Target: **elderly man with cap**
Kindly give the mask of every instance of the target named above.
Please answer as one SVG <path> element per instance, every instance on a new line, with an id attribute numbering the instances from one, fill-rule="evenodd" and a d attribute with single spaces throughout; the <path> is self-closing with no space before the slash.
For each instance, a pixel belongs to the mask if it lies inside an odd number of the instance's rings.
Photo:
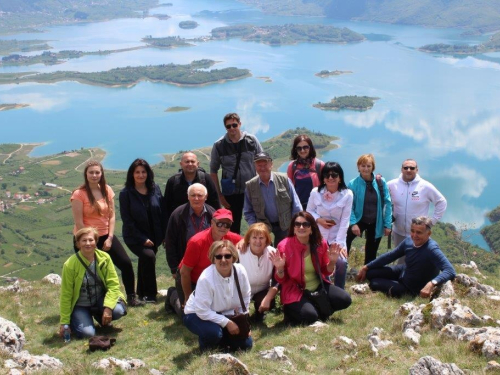
<path id="1" fill-rule="evenodd" d="M 293 185 L 292 181 L 285 174 L 272 171 L 273 164 L 272 159 L 267 152 L 260 152 L 254 156 L 255 167 L 258 175 L 250 180 L 246 183 L 244 209 L 243 211 L 245 219 L 249 225 L 259 222 L 263 222 L 267 225 L 274 235 L 274 245 L 276 246 L 280 241 L 286 237 L 290 224 L 291 219 L 294 214 L 302 210 L 301 204 Z"/>
<path id="2" fill-rule="evenodd" d="M 176 278 L 176 287 L 180 306 L 183 307 L 195 287 L 199 277 L 204 269 L 212 264 L 208 256 L 209 249 L 213 242 L 223 240 L 229 240 L 235 245 L 243 239 L 240 235 L 229 231 L 233 221 L 233 217 L 231 211 L 227 209 L 219 209 L 213 213 L 210 227 L 194 235 L 188 242 L 184 256 L 179 265 L 179 271 L 180 277 Z M 168 296 L 165 306 L 168 313 L 168 303 L 175 309 L 176 303 L 174 296 Z"/>

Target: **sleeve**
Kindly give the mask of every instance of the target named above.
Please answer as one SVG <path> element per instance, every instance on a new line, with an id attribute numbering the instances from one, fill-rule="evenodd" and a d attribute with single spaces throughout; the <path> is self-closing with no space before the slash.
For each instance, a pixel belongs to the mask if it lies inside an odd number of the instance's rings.
<path id="1" fill-rule="evenodd" d="M 355 195 L 353 187 L 354 185 L 354 180 L 352 180 L 347 184 L 347 188 L 351 190 L 353 194 L 353 199 L 351 212 L 349 221 L 349 225 L 353 225 L 357 224 L 356 215 L 355 216 L 356 208 L 356 204 L 357 198 Z"/>
<path id="2" fill-rule="evenodd" d="M 254 153 L 255 155 L 264 151 L 258 139 L 256 138 L 258 137 L 253 136 L 253 137 L 255 141 L 255 151 Z"/>
<path id="3" fill-rule="evenodd" d="M 108 185 L 106 185 L 106 192 L 108 199 L 109 200 L 113 200 L 115 196 L 115 194 L 112 188 Z"/>
<path id="4" fill-rule="evenodd" d="M 290 178 L 288 178 L 288 184 L 290 193 L 291 191 L 292 205 L 292 215 L 296 214 L 298 212 L 302 211 L 302 206 L 300 202 L 300 200 L 297 194 L 292 182 Z"/>
<path id="5" fill-rule="evenodd" d="M 351 216 L 352 207 L 353 199 L 353 195 L 351 191 L 347 189 L 347 194 L 345 198 L 344 205 L 342 209 L 342 213 L 336 238 L 336 242 L 340 244 L 345 244 L 346 242 L 347 232 Z"/>
<path id="6" fill-rule="evenodd" d="M 306 210 L 309 213 L 313 216 L 316 221 L 321 216 L 316 212 L 317 208 L 317 204 L 316 201 L 319 197 L 319 193 L 317 189 L 318 188 L 316 188 L 311 191 Z"/>
<path id="7" fill-rule="evenodd" d="M 224 328 L 230 320 L 223 315 L 219 314 L 211 309 L 211 306 L 214 299 L 216 293 L 219 293 L 223 291 L 222 289 L 216 289 L 210 282 L 209 278 L 200 278 L 197 283 L 194 301 L 194 308 L 195 312 L 199 318 L 205 321 L 210 321 L 219 325 Z"/>
<path id="8" fill-rule="evenodd" d="M 257 222 L 256 215 L 253 208 L 249 195 L 249 191 L 248 186 L 245 190 L 244 195 L 244 202 L 243 213 L 244 217 L 248 224 L 249 225 L 251 225 Z"/>
<path id="9" fill-rule="evenodd" d="M 331 272 L 328 271 L 327 267 L 330 261 L 328 255 L 328 246 L 327 242 L 323 239 L 321 245 L 319 246 L 317 250 L 320 261 L 321 272 L 325 278 L 331 275 Z"/>
<path id="10" fill-rule="evenodd" d="M 455 278 L 456 274 L 453 266 L 439 248 L 436 246 L 432 251 L 433 257 L 432 261 L 441 271 L 441 273 L 433 279 L 440 285 L 446 282 Z"/>
<path id="11" fill-rule="evenodd" d="M 429 183 L 430 193 L 430 200 L 434 205 L 434 211 L 432 219 L 433 224 L 435 224 L 441 219 L 445 212 L 447 207 L 447 202 L 445 198 L 433 185 Z"/>
<path id="12" fill-rule="evenodd" d="M 174 183 L 175 175 L 169 179 L 165 187 L 164 196 L 163 200 L 164 204 L 163 206 L 164 208 L 163 213 L 167 224 L 173 211 L 173 187 Z"/>
<path id="13" fill-rule="evenodd" d="M 119 298 L 121 295 L 119 279 L 114 265 L 109 255 L 106 263 L 105 276 L 105 280 L 104 280 L 106 288 L 106 292 L 104 300 L 104 306 L 108 307 L 112 310 L 114 309 L 117 303 Z"/>
<path id="14" fill-rule="evenodd" d="M 85 200 L 82 194 L 83 191 L 80 189 L 76 189 L 72 194 L 70 201 L 77 200 L 82 202 L 83 204 L 85 201 Z"/>
<path id="15" fill-rule="evenodd" d="M 72 311 L 72 306 L 73 293 L 74 289 L 75 277 L 74 270 L 69 268 L 66 261 L 63 266 L 62 275 L 61 289 L 60 296 L 60 324 L 70 324 L 70 319 Z"/>
<path id="16" fill-rule="evenodd" d="M 221 205 L 219 200 L 219 196 L 214 183 L 210 175 L 211 174 L 205 173 L 205 179 L 208 195 L 206 203 L 211 206 L 217 210 L 217 209 L 221 208 Z"/>
<path id="17" fill-rule="evenodd" d="M 220 157 L 219 153 L 217 149 L 217 144 L 220 142 L 219 141 L 215 142 L 212 148 L 211 154 L 210 165 L 210 173 L 213 173 L 217 174 L 220 167 Z"/>
<path id="18" fill-rule="evenodd" d="M 119 196 L 120 210 L 120 214 L 123 222 L 122 229 L 122 235 L 124 238 L 128 238 L 132 239 L 135 243 L 139 244 L 143 244 L 149 238 L 143 234 L 137 227 L 136 223 L 134 219 L 134 212 L 131 212 L 130 196 L 128 191 L 122 190 Z"/>
<path id="19" fill-rule="evenodd" d="M 180 216 L 178 215 L 173 215 L 168 223 L 165 240 L 165 249 L 167 262 L 172 274 L 176 273 L 181 260 L 179 248 L 179 235 L 183 235 L 177 230 L 179 227 L 178 223 Z"/>
<path id="20" fill-rule="evenodd" d="M 384 178 L 382 178 L 382 182 L 384 194 L 384 210 L 383 215 L 384 227 L 387 228 L 391 228 L 392 224 L 392 202 L 389 189 L 387 184 Z"/>

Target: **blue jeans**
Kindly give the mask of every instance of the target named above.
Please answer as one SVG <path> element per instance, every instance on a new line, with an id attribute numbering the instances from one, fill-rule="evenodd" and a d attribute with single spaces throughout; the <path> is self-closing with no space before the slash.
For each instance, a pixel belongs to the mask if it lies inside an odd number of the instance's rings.
<path id="1" fill-rule="evenodd" d="M 345 289 L 346 275 L 347 271 L 348 263 L 347 259 L 344 258 L 339 256 L 336 263 L 334 278 L 334 285 L 342 289 Z"/>
<path id="2" fill-rule="evenodd" d="M 230 351 L 243 350 L 251 349 L 253 345 L 253 341 L 251 337 L 244 339 L 235 338 L 219 325 L 213 322 L 200 319 L 194 312 L 190 314 L 186 314 L 183 319 L 184 324 L 190 331 L 198 336 L 200 350 L 221 349 L 229 348 Z"/>
<path id="3" fill-rule="evenodd" d="M 98 308 L 96 313 L 92 314 L 91 307 L 75 306 L 71 315 L 70 322 L 70 327 L 73 334 L 76 334 L 77 338 L 90 337 L 95 336 L 95 328 L 93 318 L 100 323 L 102 320 L 102 316 L 104 309 L 103 303 L 105 298 L 101 298 L 98 302 L 97 306 Z M 116 305 L 112 312 L 112 320 L 117 320 L 127 314 L 124 302 L 120 300 Z"/>

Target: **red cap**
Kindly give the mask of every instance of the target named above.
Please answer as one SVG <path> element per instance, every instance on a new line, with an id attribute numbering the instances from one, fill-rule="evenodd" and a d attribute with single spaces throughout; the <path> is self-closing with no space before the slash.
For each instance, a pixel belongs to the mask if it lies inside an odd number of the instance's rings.
<path id="1" fill-rule="evenodd" d="M 233 218 L 232 213 L 230 210 L 223 208 L 224 209 L 219 209 L 216 211 L 214 213 L 212 217 L 215 219 L 219 220 L 223 219 L 227 219 L 233 222 Z"/>

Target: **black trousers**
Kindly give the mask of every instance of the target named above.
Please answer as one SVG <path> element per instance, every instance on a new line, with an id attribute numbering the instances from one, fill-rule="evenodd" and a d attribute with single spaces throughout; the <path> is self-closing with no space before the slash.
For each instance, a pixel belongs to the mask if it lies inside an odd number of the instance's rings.
<path id="1" fill-rule="evenodd" d="M 122 281 L 124 285 L 125 289 L 127 295 L 134 295 L 134 281 L 135 277 L 133 267 L 130 259 L 126 251 L 116 236 L 114 236 L 112 242 L 111 248 L 107 252 L 111 258 L 115 266 L 121 271 L 122 277 Z M 107 233 L 105 236 L 100 236 L 96 245 L 96 249 L 102 249 L 104 243 L 108 237 Z M 78 252 L 78 248 L 76 246 L 76 240 L 73 236 L 74 247 L 75 253 Z"/>
<path id="2" fill-rule="evenodd" d="M 261 313 L 258 311 L 260 306 L 261 305 L 263 300 L 267 294 L 269 290 L 270 289 L 265 289 L 261 291 L 256 293 L 255 293 L 252 299 L 254 303 L 255 315 L 258 319 L 263 318 L 264 314 L 265 313 Z M 272 310 L 275 306 L 275 298 L 271 301 L 270 308 Z"/>
<path id="3" fill-rule="evenodd" d="M 152 300 L 156 300 L 157 292 L 156 272 L 155 268 L 156 260 L 157 247 L 147 247 L 143 245 L 128 245 L 129 249 L 138 257 L 137 280 L 137 294 L 140 298 L 145 297 Z"/>
<path id="4" fill-rule="evenodd" d="M 286 318 L 293 324 L 301 324 L 308 325 L 314 323 L 320 318 L 316 308 L 307 297 L 304 293 L 300 301 L 284 305 L 284 313 Z M 339 311 L 348 308 L 352 301 L 350 295 L 344 290 L 331 284 L 325 284 L 325 288 L 327 289 L 328 295 L 333 312 Z M 317 289 L 321 288 L 321 286 Z"/>
<path id="5" fill-rule="evenodd" d="M 366 277 L 369 281 L 369 286 L 372 291 L 380 291 L 391 297 L 395 297 L 398 298 L 404 295 L 411 295 L 415 296 L 416 294 L 407 288 L 404 284 L 399 281 L 406 267 L 405 263 L 400 265 L 390 266 L 386 266 L 378 268 L 369 269 L 367 272 Z"/>
<path id="6" fill-rule="evenodd" d="M 233 222 L 230 231 L 236 233 L 240 234 L 240 230 L 243 210 L 244 202 L 244 193 L 240 194 L 226 195 L 224 197 L 231 207 L 229 208 L 232 213 L 233 217 Z"/>
<path id="7" fill-rule="evenodd" d="M 361 222 L 356 223 L 360 229 L 361 235 L 366 231 L 365 238 L 366 236 L 365 249 L 365 257 L 364 264 L 367 264 L 376 258 L 378 249 L 382 238 L 375 238 L 376 223 L 368 224 Z M 349 254 L 352 242 L 356 237 L 352 232 L 352 226 L 349 226 L 347 233 L 346 243 L 348 252 Z"/>

